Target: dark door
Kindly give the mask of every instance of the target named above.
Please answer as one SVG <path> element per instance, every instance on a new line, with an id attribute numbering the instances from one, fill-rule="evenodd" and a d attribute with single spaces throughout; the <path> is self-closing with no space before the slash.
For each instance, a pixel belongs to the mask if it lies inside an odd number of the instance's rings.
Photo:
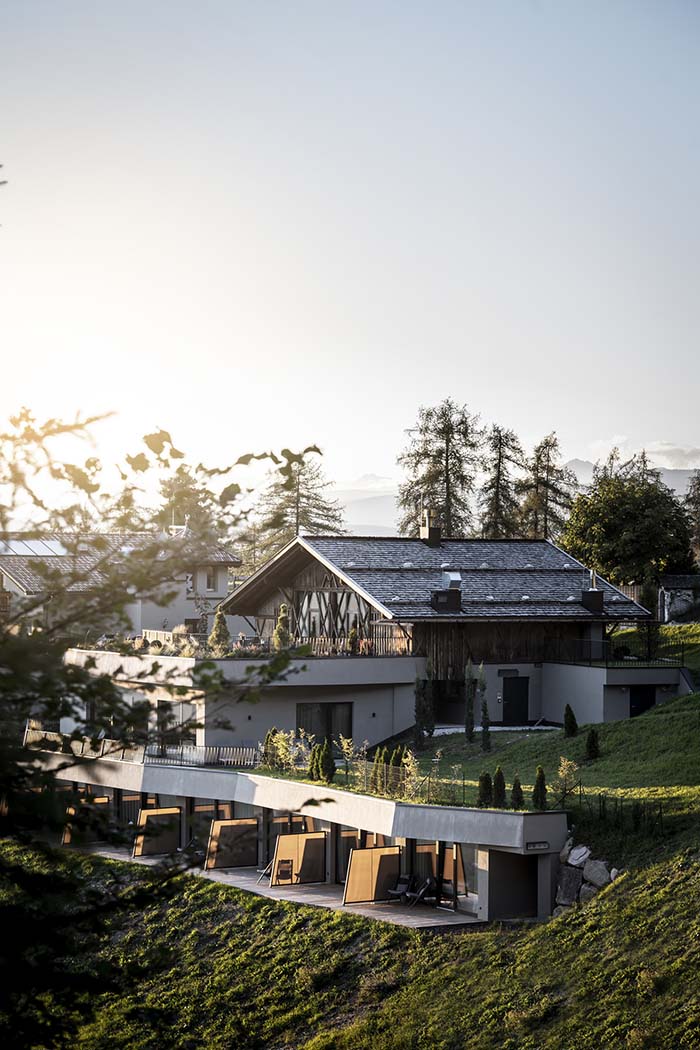
<path id="1" fill-rule="evenodd" d="M 529 677 L 517 677 L 506 677 L 502 679 L 503 715 L 503 723 L 509 725 L 527 725 L 529 714 Z"/>
<path id="2" fill-rule="evenodd" d="M 656 685 L 635 685 L 630 687 L 630 717 L 637 716 L 655 705 L 656 699 Z"/>

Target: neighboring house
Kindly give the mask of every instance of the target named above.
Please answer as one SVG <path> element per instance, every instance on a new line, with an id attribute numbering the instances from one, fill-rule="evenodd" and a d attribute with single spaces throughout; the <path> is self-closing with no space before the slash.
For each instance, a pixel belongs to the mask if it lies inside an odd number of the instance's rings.
<path id="1" fill-rule="evenodd" d="M 47 580 L 57 574 L 65 580 L 69 591 L 99 589 L 105 580 L 98 564 L 108 551 L 125 558 L 143 542 L 153 542 L 153 534 L 101 534 L 99 551 L 94 544 L 98 535 L 81 537 L 78 550 L 75 549 L 75 537 L 52 536 L 38 539 L 17 535 L 0 541 L 0 615 L 8 616 L 14 608 L 31 605 L 31 622 L 41 622 L 51 614 Z M 178 624 L 185 624 L 194 631 L 200 630 L 203 616 L 207 618 L 210 628 L 215 608 L 227 594 L 229 568 L 240 565 L 240 560 L 228 547 L 216 544 L 198 556 L 190 571 L 167 584 L 178 593 L 164 605 L 135 596 L 127 609 L 134 635 L 146 630 L 170 630 Z M 240 631 L 242 624 L 231 616 L 228 623 L 232 631 Z M 178 529 L 174 536 L 187 543 L 187 529 Z M 170 543 L 174 537 L 172 532 L 166 537 Z"/>
<path id="2" fill-rule="evenodd" d="M 662 576 L 659 591 L 659 619 L 665 623 L 676 622 L 684 623 L 700 621 L 700 574 L 688 574 L 684 575 L 670 575 Z"/>

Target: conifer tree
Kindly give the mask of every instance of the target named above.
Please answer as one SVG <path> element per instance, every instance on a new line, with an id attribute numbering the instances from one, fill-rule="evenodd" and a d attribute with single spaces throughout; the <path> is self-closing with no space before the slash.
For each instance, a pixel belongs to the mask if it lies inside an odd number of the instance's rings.
<path id="1" fill-rule="evenodd" d="M 491 750 L 490 727 L 490 719 L 488 709 L 488 704 L 486 698 L 484 697 L 481 704 L 481 725 L 482 729 L 481 736 L 481 747 L 482 751 L 487 752 Z"/>
<path id="2" fill-rule="evenodd" d="M 343 524 L 343 509 L 338 502 L 329 498 L 327 492 L 331 485 L 325 478 L 319 463 L 307 459 L 302 462 L 290 464 L 289 478 L 286 482 L 275 476 L 262 494 L 254 509 L 256 528 L 257 559 L 261 565 L 271 558 L 279 550 L 297 536 L 305 534 L 316 535 L 343 535 L 345 531 Z"/>
<path id="3" fill-rule="evenodd" d="M 593 726 L 587 734 L 586 743 L 586 758 L 591 761 L 595 760 L 600 757 L 599 735 L 597 730 Z"/>
<path id="4" fill-rule="evenodd" d="M 506 808 L 506 787 L 504 775 L 500 764 L 496 769 L 493 780 L 493 803 L 496 808 Z"/>
<path id="5" fill-rule="evenodd" d="M 471 502 L 480 456 L 482 433 L 477 417 L 449 398 L 433 408 L 420 407 L 417 425 L 412 432 L 408 446 L 398 458 L 398 463 L 406 471 L 406 481 L 399 486 L 398 504 L 402 513 L 399 523 L 399 532 L 406 536 L 418 536 L 422 508 L 429 508 L 436 516 L 446 537 L 465 537 L 471 532 L 473 516 Z"/>
<path id="6" fill-rule="evenodd" d="M 465 737 L 468 743 L 472 743 L 474 739 L 474 701 L 476 690 L 476 681 L 474 677 L 473 668 L 471 658 L 469 658 L 465 668 L 464 696 L 465 700 Z"/>
<path id="7" fill-rule="evenodd" d="M 542 766 L 537 766 L 535 782 L 532 795 L 533 807 L 537 810 L 545 810 L 547 807 L 547 791 L 545 774 Z"/>
<path id="8" fill-rule="evenodd" d="M 522 810 L 524 807 L 524 797 L 519 776 L 516 774 L 514 778 L 511 793 L 511 808 L 515 810 Z"/>
<path id="9" fill-rule="evenodd" d="M 320 780 L 319 760 L 321 745 L 315 743 L 311 749 L 308 775 L 311 780 L 316 781 Z"/>
<path id="10" fill-rule="evenodd" d="M 283 651 L 290 647 L 291 640 L 289 628 L 288 606 L 283 602 L 280 606 L 277 622 L 272 637 L 272 646 L 275 651 Z"/>
<path id="11" fill-rule="evenodd" d="M 209 649 L 216 655 L 222 655 L 230 650 L 231 646 L 231 636 L 227 624 L 225 614 L 221 608 L 217 608 L 212 629 L 209 635 L 207 642 Z"/>
<path id="12" fill-rule="evenodd" d="M 578 730 L 578 724 L 573 710 L 569 704 L 567 703 L 565 707 L 564 718 L 564 735 L 567 737 L 576 737 Z"/>
<path id="13" fill-rule="evenodd" d="M 491 776 L 489 772 L 485 771 L 480 774 L 478 785 L 478 791 L 477 806 L 481 808 L 486 808 L 491 806 L 493 801 L 493 788 Z"/>
<path id="14" fill-rule="evenodd" d="M 526 462 L 526 476 L 516 484 L 517 491 L 521 498 L 521 534 L 529 538 L 536 539 L 556 538 L 564 526 L 577 486 L 576 474 L 562 464 L 558 438 L 554 432 L 543 438 Z"/>
<path id="15" fill-rule="evenodd" d="M 696 469 L 691 477 L 684 501 L 684 506 L 689 519 L 691 544 L 696 560 L 700 562 L 700 469 Z"/>
<path id="16" fill-rule="evenodd" d="M 520 522 L 519 506 L 516 494 L 516 483 L 512 470 L 523 467 L 524 455 L 519 440 L 513 431 L 493 424 L 487 433 L 485 461 L 486 477 L 481 487 L 479 498 L 482 537 L 489 539 L 509 539 L 518 535 Z"/>

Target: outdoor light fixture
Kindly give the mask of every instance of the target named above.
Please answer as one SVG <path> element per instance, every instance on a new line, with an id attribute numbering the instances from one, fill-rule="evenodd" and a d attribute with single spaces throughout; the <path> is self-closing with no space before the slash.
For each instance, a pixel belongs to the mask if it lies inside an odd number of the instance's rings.
<path id="1" fill-rule="evenodd" d="M 550 847 L 550 843 L 547 841 L 538 841 L 534 842 L 526 842 L 526 850 L 538 850 L 547 849 Z"/>

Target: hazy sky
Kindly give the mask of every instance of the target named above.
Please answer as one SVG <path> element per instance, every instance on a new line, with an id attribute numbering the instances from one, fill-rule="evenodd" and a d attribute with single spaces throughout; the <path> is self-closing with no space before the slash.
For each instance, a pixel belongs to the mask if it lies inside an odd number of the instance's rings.
<path id="1" fill-rule="evenodd" d="M 594 457 L 616 440 L 628 446 L 669 444 L 666 465 L 699 464 L 700 306 L 700 4 L 695 0 L 400 2 L 125 2 L 2 0 L 0 7 L 0 161 L 9 184 L 0 190 L 0 407 L 3 417 L 25 403 L 46 414 L 117 410 L 117 421 L 103 427 L 105 455 L 157 424 L 168 427 L 192 457 L 220 460 L 259 447 L 321 443 L 329 475 L 340 482 L 368 472 L 396 476 L 394 461 L 420 406 L 449 396 L 518 431 L 527 444 L 556 428 L 568 456 Z"/>

